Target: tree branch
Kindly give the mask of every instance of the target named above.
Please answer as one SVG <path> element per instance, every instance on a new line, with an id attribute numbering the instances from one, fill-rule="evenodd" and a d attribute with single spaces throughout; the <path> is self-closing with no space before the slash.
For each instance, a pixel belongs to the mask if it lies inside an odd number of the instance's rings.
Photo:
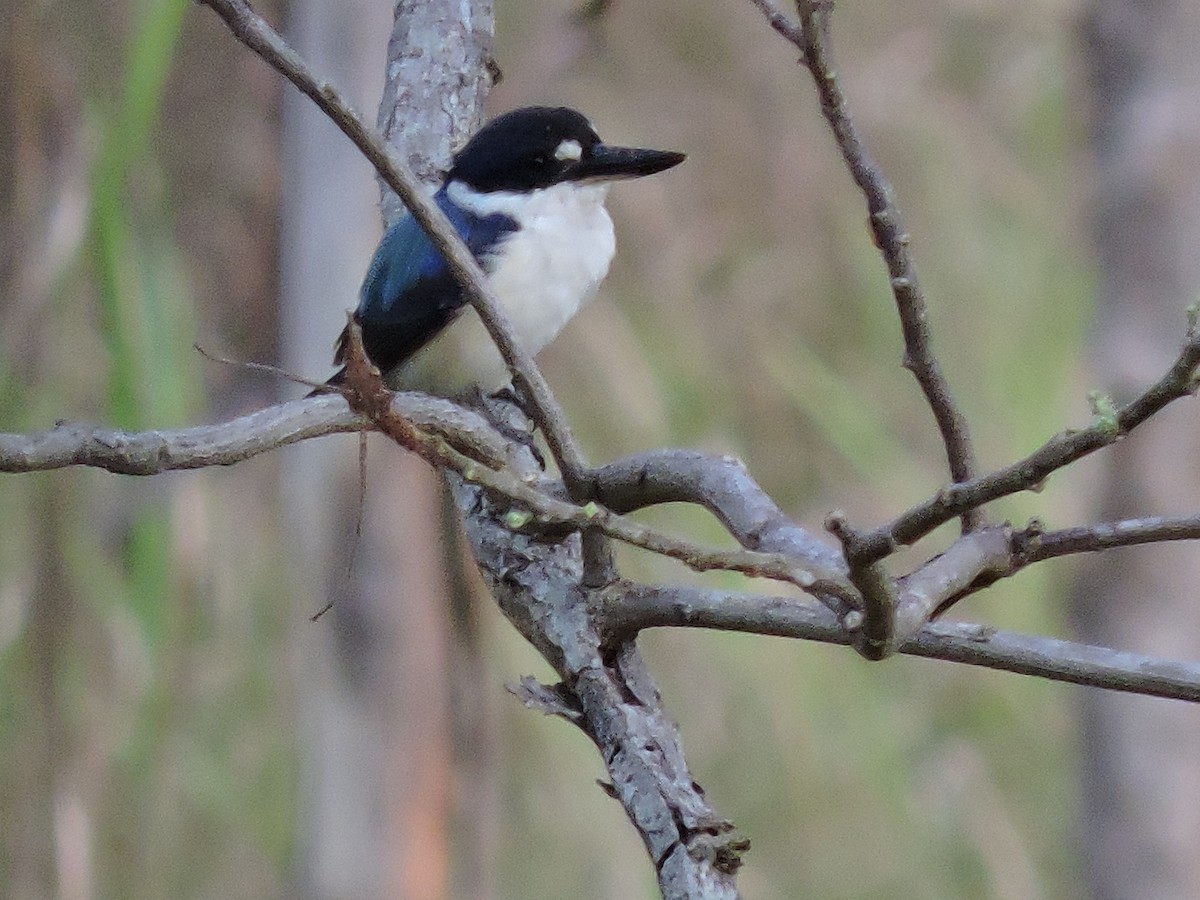
<path id="1" fill-rule="evenodd" d="M 596 499 L 615 512 L 626 513 L 663 503 L 680 502 L 705 506 L 724 526 L 745 548 L 787 554 L 810 560 L 815 565 L 844 570 L 844 561 L 837 551 L 791 520 L 752 477 L 741 460 L 730 456 L 716 456 L 692 450 L 660 449 L 623 458 L 595 469 L 591 474 Z"/>
<path id="2" fill-rule="evenodd" d="M 1111 690 L 1200 703 L 1200 663 L 1177 662 L 1046 637 L 1024 635 L 969 623 L 933 622 L 899 646 L 899 653 L 956 662 Z M 660 587 L 623 582 L 612 587 L 600 612 L 601 632 L 613 635 L 627 635 L 652 627 L 695 627 L 778 636 L 845 645 L 852 639 L 826 607 L 802 600 L 678 586 Z"/>
<path id="3" fill-rule="evenodd" d="M 772 28 L 803 52 L 804 48 L 804 39 L 801 27 L 787 16 L 774 4 L 773 0 L 750 0 L 760 10 Z"/>
<path id="4" fill-rule="evenodd" d="M 296 442 L 329 434 L 360 432 L 374 427 L 368 418 L 353 412 L 339 394 L 288 401 L 224 423 L 169 430 L 132 432 L 62 421 L 52 429 L 28 434 L 0 433 L 0 472 L 19 473 L 50 470 L 78 465 L 100 468 L 118 474 L 148 476 L 174 470 L 231 465 Z M 489 465 L 504 466 L 510 458 L 512 445 L 480 415 L 446 400 L 415 393 L 395 393 L 392 400 L 396 412 L 423 430 L 436 434 L 463 453 Z"/>
<path id="5" fill-rule="evenodd" d="M 1072 554 L 1092 552 L 1119 547 L 1161 542 L 1200 539 L 1200 516 L 1182 517 L 1148 517 L 1096 524 L 1051 531 L 1042 531 L 1038 528 L 1028 529 L 1014 536 L 1016 554 L 1027 564 Z"/>
<path id="6" fill-rule="evenodd" d="M 964 511 L 1021 491 L 1038 489 L 1050 474 L 1121 439 L 1171 402 L 1193 395 L 1197 389 L 1197 371 L 1200 367 L 1200 330 L 1193 326 L 1189 330 L 1186 342 L 1178 357 L 1161 379 L 1124 407 L 1109 412 L 1099 411 L 1093 424 L 1086 429 L 1063 431 L 1025 458 L 997 471 L 962 484 L 952 485 L 874 532 L 872 536 L 881 545 L 909 545 Z"/>
<path id="7" fill-rule="evenodd" d="M 933 350 L 925 299 L 909 249 L 910 240 L 894 198 L 893 187 L 868 153 L 851 117 L 833 65 L 829 29 L 832 7 L 830 0 L 799 0 L 800 31 L 797 37 L 775 26 L 801 49 L 803 57 L 817 87 L 821 108 L 854 180 L 866 199 L 874 239 L 888 268 L 892 289 L 901 323 L 906 350 L 904 364 L 915 377 L 933 413 L 944 444 L 952 480 L 957 483 L 971 480 L 975 473 L 975 458 L 967 422 L 956 404 Z M 982 522 L 977 507 L 966 507 L 961 512 L 964 529 L 969 530 Z"/>
<path id="8" fill-rule="evenodd" d="M 1182 517 L 1149 517 L 1045 531 L 1041 523 L 1035 520 L 1022 530 L 1000 529 L 986 529 L 976 534 L 997 531 L 1006 532 L 1007 551 L 992 546 L 985 564 L 978 567 L 976 578 L 956 579 L 958 590 L 939 590 L 934 593 L 941 598 L 931 615 L 936 617 L 961 600 L 988 587 L 1001 578 L 1012 576 L 1031 564 L 1067 555 L 1094 552 L 1120 547 L 1171 541 L 1200 539 L 1200 516 Z M 922 570 L 942 563 L 944 558 L 954 553 L 963 539 L 907 578 L 922 577 Z"/>
<path id="9" fill-rule="evenodd" d="M 805 566 L 816 579 L 838 586 L 836 592 L 825 592 L 815 585 L 807 588 L 842 619 L 862 606 L 846 580 L 846 565 L 842 555 L 790 519 L 755 481 L 740 460 L 727 456 L 715 456 L 692 450 L 662 449 L 626 457 L 592 471 L 592 488 L 597 501 L 617 513 L 627 513 L 655 505 L 674 502 L 692 503 L 708 509 L 744 548 L 805 561 Z"/>

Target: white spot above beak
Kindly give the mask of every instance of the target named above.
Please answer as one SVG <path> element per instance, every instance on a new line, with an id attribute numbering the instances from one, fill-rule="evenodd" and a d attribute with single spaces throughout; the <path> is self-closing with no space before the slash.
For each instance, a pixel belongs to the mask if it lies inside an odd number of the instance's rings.
<path id="1" fill-rule="evenodd" d="M 582 148 L 579 142 L 574 140 L 564 140 L 557 147 L 554 154 L 556 160 L 563 161 L 579 161 L 582 156 Z"/>

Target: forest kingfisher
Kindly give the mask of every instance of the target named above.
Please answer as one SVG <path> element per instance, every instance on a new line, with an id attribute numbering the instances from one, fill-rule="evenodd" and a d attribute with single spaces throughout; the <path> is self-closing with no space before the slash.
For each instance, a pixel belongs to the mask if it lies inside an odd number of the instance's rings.
<path id="1" fill-rule="evenodd" d="M 614 229 L 603 202 L 612 181 L 651 175 L 681 163 L 682 153 L 611 146 L 602 142 L 588 119 L 570 108 L 528 107 L 506 113 L 489 122 L 456 154 L 444 182 L 434 197 L 483 268 L 525 351 L 535 354 L 552 341 L 572 316 L 594 295 L 615 253 Z M 417 390 L 454 399 L 476 389 L 488 395 L 508 385 L 511 376 L 493 341 L 438 252 L 413 217 L 407 213 L 383 235 L 364 280 L 356 313 L 366 352 L 392 390 Z M 335 365 L 346 362 L 347 330 L 336 345 Z M 344 379 L 344 367 L 329 382 L 336 385 Z"/>

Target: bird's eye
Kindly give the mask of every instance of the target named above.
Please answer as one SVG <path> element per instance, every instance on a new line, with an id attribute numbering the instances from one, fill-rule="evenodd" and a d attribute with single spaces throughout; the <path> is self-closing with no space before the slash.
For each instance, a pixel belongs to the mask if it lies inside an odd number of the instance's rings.
<path id="1" fill-rule="evenodd" d="M 536 167 L 542 167 L 546 165 L 547 161 L 546 156 L 542 154 L 538 154 L 531 159 L 532 164 Z"/>

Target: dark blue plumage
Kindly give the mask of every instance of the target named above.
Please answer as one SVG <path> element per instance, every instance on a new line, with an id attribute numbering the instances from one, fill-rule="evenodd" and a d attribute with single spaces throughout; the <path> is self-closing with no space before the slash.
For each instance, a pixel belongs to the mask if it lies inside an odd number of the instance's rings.
<path id="1" fill-rule="evenodd" d="M 375 253 L 360 291 L 360 301 L 357 314 L 362 330 L 365 351 L 374 364 L 385 374 L 403 363 L 462 312 L 465 302 L 462 290 L 450 275 L 445 262 L 415 219 L 406 214 L 387 231 Z M 488 253 L 504 236 L 517 230 L 517 222 L 502 214 L 478 216 L 450 201 L 443 187 L 433 198 L 486 271 Z M 335 351 L 335 363 L 344 364 L 346 336 L 344 332 Z"/>

